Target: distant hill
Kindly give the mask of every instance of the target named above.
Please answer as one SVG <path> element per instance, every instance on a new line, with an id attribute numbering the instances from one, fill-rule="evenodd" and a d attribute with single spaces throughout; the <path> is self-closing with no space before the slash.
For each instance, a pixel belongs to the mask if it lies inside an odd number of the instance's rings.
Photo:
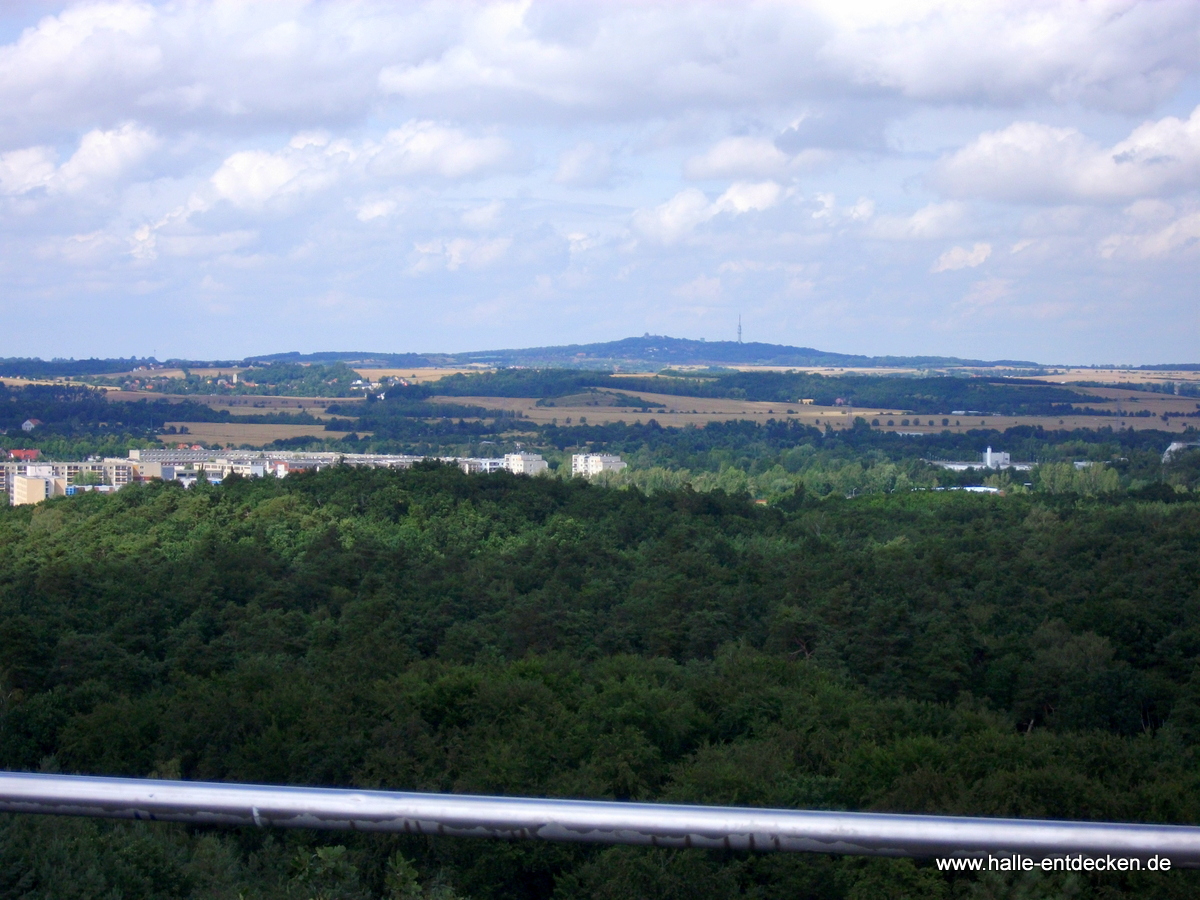
<path id="1" fill-rule="evenodd" d="M 795 367 L 879 367 L 926 368 L 1008 366 L 1037 369 L 1045 365 L 1027 360 L 985 360 L 940 356 L 871 356 L 830 352 L 807 347 L 750 342 L 692 340 L 647 334 L 609 342 L 452 353 L 391 353 L 366 351 L 290 352 L 249 356 L 241 364 L 282 362 L 331 364 L 336 362 L 384 368 L 469 365 L 551 367 L 594 369 L 615 368 L 655 371 L 669 366 L 722 366 L 755 365 Z M 61 359 L 0 358 L 0 376 L 42 378 L 122 372 L 141 366 L 163 365 L 153 358 L 65 360 Z M 235 361 L 170 360 L 164 362 L 169 366 L 238 365 Z M 1200 363 L 1132 366 L 1144 370 L 1198 370 Z"/>
<path id="2" fill-rule="evenodd" d="M 1038 367 L 1039 363 L 1017 360 L 988 361 L 937 356 L 870 356 L 823 351 L 811 348 L 753 342 L 691 340 L 648 334 L 610 342 L 468 352 L 455 354 L 395 354 L 364 352 L 288 353 L 251 357 L 246 362 L 291 362 L 376 364 L 385 367 L 484 364 L 491 366 L 545 366 L 595 369 L 611 367 L 656 369 L 680 365 L 742 365 L 862 367 L 909 367 L 982 366 L 1005 365 L 1023 367 Z"/>

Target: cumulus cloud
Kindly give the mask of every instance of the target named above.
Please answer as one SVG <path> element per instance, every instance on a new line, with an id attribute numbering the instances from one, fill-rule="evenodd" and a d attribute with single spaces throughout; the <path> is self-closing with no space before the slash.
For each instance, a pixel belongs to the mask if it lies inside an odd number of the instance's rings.
<path id="1" fill-rule="evenodd" d="M 695 188 L 687 188 L 653 209 L 638 210 L 633 217 L 634 228 L 644 236 L 665 244 L 675 243 L 700 225 L 723 213 L 739 214 L 769 209 L 777 203 L 783 193 L 782 187 L 775 182 L 749 183 L 740 182 L 730 186 L 715 202 L 710 202 L 704 193 Z"/>
<path id="2" fill-rule="evenodd" d="M 1017 122 L 1004 129 L 983 134 L 962 149 L 941 161 L 931 181 L 945 193 L 962 197 L 975 196 L 1013 202 L 1109 202 L 1188 189 L 1200 185 L 1200 106 L 1186 120 L 1170 116 L 1138 126 L 1126 139 L 1110 147 L 1101 146 L 1073 127 L 1054 127 L 1035 122 Z"/>
<path id="3" fill-rule="evenodd" d="M 145 160 L 159 145 L 159 140 L 152 131 L 129 122 L 116 129 L 107 131 L 93 130 L 83 135 L 78 148 L 63 165 L 56 165 L 57 155 L 52 148 L 41 146 L 22 149 L 0 155 L 0 191 L 9 194 L 23 194 L 42 187 L 49 193 L 77 193 L 99 184 L 111 183 L 122 177 Z"/>
<path id="4" fill-rule="evenodd" d="M 1021 105 L 1034 98 L 1130 112 L 1146 110 L 1169 94 L 1196 65 L 1194 43 L 1200 11 L 1194 4 L 1148 4 L 1130 0 L 1031 2 L 1027 0 L 997 4 L 922 2 L 883 5 L 840 3 L 830 0 L 821 6 L 835 26 L 822 54 L 861 86 L 888 89 L 911 99 Z"/>
<path id="5" fill-rule="evenodd" d="M 792 163 L 792 158 L 783 152 L 771 141 L 765 138 L 749 137 L 729 137 L 719 142 L 703 154 L 691 158 L 685 164 L 685 173 L 688 178 L 701 179 L 740 177 L 768 177 L 779 176 L 787 172 Z"/>
<path id="6" fill-rule="evenodd" d="M 432 177 L 451 180 L 489 173 L 509 161 L 509 144 L 503 139 L 494 136 L 472 137 L 461 130 L 426 121 L 414 121 L 386 133 L 381 140 L 356 143 L 346 140 L 332 140 L 324 133 L 301 133 L 279 151 L 251 150 L 238 152 L 227 157 L 210 180 L 217 196 L 245 209 L 259 208 L 273 199 L 322 191 L 349 177 L 419 178 Z"/>
<path id="7" fill-rule="evenodd" d="M 884 309 L 910 308 L 933 287 L 946 303 L 959 276 L 912 285 L 929 268 L 979 274 L 1000 254 L 1019 298 L 1049 292 L 1068 305 L 1095 265 L 1088 298 L 1152 292 L 1177 311 L 1194 308 L 1198 114 L 1178 113 L 1200 70 L 1200 3 L 1121 0 L 1017 0 L 996 5 L 933 0 L 894 3 L 805 2 L 564 4 L 541 0 L 476 3 L 282 0 L 259 4 L 206 0 L 56 0 L 13 5 L 0 55 L 0 260 L 14 304 L 56 296 L 63 311 L 103 297 L 174 299 L 213 282 L 280 312 L 312 291 L 328 299 L 309 308 L 315 327 L 281 314 L 296 347 L 334 340 L 359 347 L 358 332 L 326 332 L 339 304 L 362 298 L 404 309 L 386 336 L 400 347 L 421 333 L 424 347 L 587 339 L 578 309 L 616 307 L 605 320 L 668 328 L 645 317 L 642 297 L 669 297 L 681 285 L 724 315 L 753 290 L 783 340 L 854 344 L 871 320 L 876 352 L 905 352 L 904 322 Z M 43 323 L 0 332 L 13 353 L 144 352 L 153 324 L 65 333 Z M 170 350 L 181 355 L 207 352 L 181 343 L 208 328 L 207 353 L 261 352 L 257 337 L 203 322 Z M 502 320 L 471 326 L 483 297 L 511 308 L 540 304 L 535 333 Z M 419 302 L 395 286 L 397 252 L 413 276 L 428 273 Z M 1029 332 L 1016 330 L 1006 354 L 1035 356 Z M 454 331 L 418 332 L 414 324 L 430 309 Z M 849 333 L 803 331 L 816 320 L 850 322 Z M 579 304 L 544 304 L 547 287 Z M 813 303 L 793 302 L 800 287 Z"/>
<path id="8" fill-rule="evenodd" d="M 413 116 L 432 118 L 483 113 L 498 121 L 560 121 L 564 114 L 627 120 L 686 108 L 730 111 L 814 99 L 880 97 L 921 101 L 1009 104 L 1068 102 L 1106 109 L 1148 110 L 1198 68 L 1195 39 L 1200 10 L 1194 3 L 1139 3 L 1134 0 L 1054 0 L 1050 2 L 857 4 L 772 0 L 751 4 L 681 4 L 666 2 L 566 6 L 522 0 L 484 4 L 303 3 L 235 4 L 210 0 L 165 4 L 111 0 L 73 4 L 30 25 L 16 41 L 0 47 L 0 133 L 34 144 L 67 128 L 88 128 L 139 117 L 162 133 L 204 125 L 243 133 L 248 126 L 300 127 L 333 121 L 363 121 L 377 112 L 384 97 L 400 98 Z"/>
<path id="9" fill-rule="evenodd" d="M 434 175 L 449 179 L 456 179 L 494 170 L 508 162 L 511 148 L 506 140 L 495 135 L 470 136 L 460 129 L 428 121 L 410 121 L 400 128 L 389 131 L 378 145 L 364 147 L 374 173 L 405 176 L 420 175 Z"/>
<path id="10" fill-rule="evenodd" d="M 1102 257 L 1109 259 L 1130 259 L 1141 260 L 1160 259 L 1182 251 L 1195 251 L 1200 244 L 1200 212 L 1192 212 L 1177 217 L 1156 227 L 1109 235 L 1100 243 L 1099 250 Z"/>
<path id="11" fill-rule="evenodd" d="M 988 259 L 993 251 L 990 243 L 976 243 L 971 249 L 956 246 L 942 253 L 932 266 L 931 272 L 936 273 L 976 267 L 980 265 Z"/>
<path id="12" fill-rule="evenodd" d="M 950 236 L 962 228 L 966 219 L 966 206 L 959 202 L 952 201 L 929 204 L 919 209 L 910 216 L 880 215 L 873 220 L 868 231 L 869 236 L 890 240 L 930 240 Z"/>
<path id="13" fill-rule="evenodd" d="M 476 239 L 458 238 L 439 238 L 425 242 L 416 242 L 413 247 L 419 258 L 413 267 L 413 272 L 425 272 L 440 268 L 451 271 L 464 267 L 476 269 L 491 265 L 502 259 L 512 246 L 512 238 Z"/>

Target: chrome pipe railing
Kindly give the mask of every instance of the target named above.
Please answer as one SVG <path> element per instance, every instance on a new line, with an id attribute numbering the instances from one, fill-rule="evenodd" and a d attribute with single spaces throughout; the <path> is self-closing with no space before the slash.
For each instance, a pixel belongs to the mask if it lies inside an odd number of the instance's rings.
<path id="1" fill-rule="evenodd" d="M 1173 866 L 1200 866 L 1200 827 L 1184 826 L 720 807 L 667 804 L 458 795 L 0 772 L 0 811 L 180 822 L 195 824 L 398 832 L 415 834 L 766 851 L 802 851 L 852 855 L 956 857 L 1019 854 L 1037 860 L 1070 855 L 1171 859 Z"/>

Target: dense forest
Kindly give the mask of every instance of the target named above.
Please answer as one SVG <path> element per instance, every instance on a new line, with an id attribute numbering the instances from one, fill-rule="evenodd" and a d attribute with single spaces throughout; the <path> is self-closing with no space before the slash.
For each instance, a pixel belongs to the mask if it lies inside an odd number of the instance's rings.
<path id="1" fill-rule="evenodd" d="M 798 807 L 1192 823 L 1200 819 L 1200 494 L 1159 484 L 1089 497 L 1069 492 L 986 496 L 917 490 L 820 499 L 801 488 L 766 506 L 725 490 L 611 488 L 571 479 L 463 475 L 457 468 L 423 464 L 409 471 L 345 469 L 192 488 L 156 483 L 0 511 L 0 766 L 12 769 L 446 791 Z M 1189 871 L 1131 876 L 945 876 L 925 862 L 205 828 L 0 816 L 0 898 L 447 898 L 1088 898 L 1196 896 L 1200 881 Z"/>

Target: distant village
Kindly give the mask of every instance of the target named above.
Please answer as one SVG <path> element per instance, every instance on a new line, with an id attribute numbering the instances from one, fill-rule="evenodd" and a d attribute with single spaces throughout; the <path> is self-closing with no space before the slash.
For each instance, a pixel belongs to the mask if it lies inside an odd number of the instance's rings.
<path id="1" fill-rule="evenodd" d="M 533 476 L 549 471 L 549 463 L 539 454 L 519 452 L 491 458 L 313 452 L 230 450 L 208 449 L 195 445 L 187 448 L 130 450 L 128 457 L 66 462 L 43 461 L 37 449 L 10 450 L 8 460 L 0 463 L 0 489 L 10 505 L 36 504 L 50 498 L 89 492 L 110 493 L 132 483 L 156 479 L 179 482 L 188 488 L 201 479 L 217 485 L 232 473 L 242 477 L 285 477 L 296 472 L 311 471 L 339 465 L 405 469 L 426 459 L 459 466 L 467 474 L 488 474 L 501 471 Z M 626 468 L 626 463 L 617 455 L 585 453 L 572 455 L 571 476 L 588 478 Z"/>

